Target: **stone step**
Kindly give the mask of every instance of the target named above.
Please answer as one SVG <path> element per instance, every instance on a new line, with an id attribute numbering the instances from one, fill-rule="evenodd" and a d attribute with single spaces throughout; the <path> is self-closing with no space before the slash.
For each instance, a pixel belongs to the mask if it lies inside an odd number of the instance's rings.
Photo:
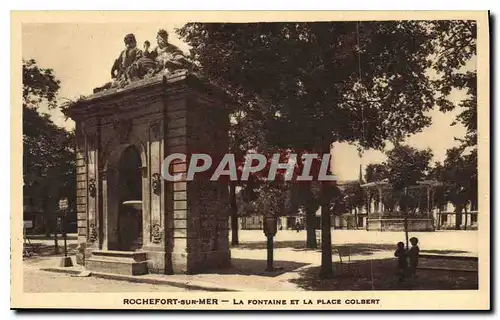
<path id="1" fill-rule="evenodd" d="M 132 257 L 125 257 L 115 256 L 97 255 L 93 255 L 90 257 L 96 260 L 111 261 L 112 261 L 124 263 L 131 263 L 135 262 L 139 263 L 140 262 L 144 262 L 144 260 L 138 261 L 134 260 L 134 258 Z"/>
<path id="2" fill-rule="evenodd" d="M 101 250 L 92 251 L 92 257 L 103 260 L 112 260 L 116 259 L 118 261 L 122 260 L 126 261 L 129 260 L 132 262 L 143 262 L 147 260 L 147 256 L 146 252 L 134 251 L 125 251 L 105 250 L 107 251 Z"/>
<path id="3" fill-rule="evenodd" d="M 117 259 L 118 260 L 103 259 L 93 256 L 85 261 L 85 266 L 86 270 L 91 271 L 108 273 L 126 275 L 143 275 L 148 273 L 147 261 L 137 262 L 131 259 L 127 261 L 123 261 L 122 257 Z"/>

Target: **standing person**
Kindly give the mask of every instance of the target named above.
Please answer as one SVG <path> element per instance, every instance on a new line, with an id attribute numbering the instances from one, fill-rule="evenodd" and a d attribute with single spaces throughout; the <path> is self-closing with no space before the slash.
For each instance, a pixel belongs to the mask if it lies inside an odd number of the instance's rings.
<path id="1" fill-rule="evenodd" d="M 394 254 L 394 256 L 398 258 L 396 274 L 399 276 L 399 281 L 404 282 L 408 267 L 407 254 L 407 253 L 403 242 L 398 242 L 397 244 L 397 248 Z"/>
<path id="2" fill-rule="evenodd" d="M 414 278 L 416 277 L 416 271 L 418 264 L 419 257 L 419 253 L 418 238 L 414 237 L 413 237 L 409 239 L 410 244 L 411 242 L 411 247 L 408 252 L 409 264 L 409 275 Z"/>

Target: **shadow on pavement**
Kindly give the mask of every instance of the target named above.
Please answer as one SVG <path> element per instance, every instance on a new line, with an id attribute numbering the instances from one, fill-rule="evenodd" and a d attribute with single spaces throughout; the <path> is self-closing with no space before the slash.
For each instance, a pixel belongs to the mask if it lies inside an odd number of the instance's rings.
<path id="1" fill-rule="evenodd" d="M 316 266 L 300 270 L 298 277 L 289 281 L 305 290 L 325 291 L 398 290 L 478 290 L 478 273 L 470 272 L 453 272 L 434 270 L 418 270 L 416 279 L 408 280 L 404 282 L 399 282 L 395 274 L 396 268 L 396 263 L 395 259 L 377 259 L 375 260 L 369 260 L 357 261 L 351 266 L 360 273 L 357 275 L 351 275 L 346 272 L 340 272 L 340 264 L 334 263 L 335 276 L 331 279 L 325 280 L 318 279 L 319 267 Z M 449 262 L 454 264 L 457 262 Z"/>
<path id="2" fill-rule="evenodd" d="M 359 243 L 348 243 L 340 245 L 332 245 L 332 249 L 335 250 L 341 247 L 345 246 L 350 247 L 351 255 L 370 255 L 375 252 L 382 251 L 392 251 L 395 249 L 395 245 L 387 244 Z M 315 251 L 320 252 L 321 250 L 319 244 L 317 249 L 312 249 L 306 248 L 306 241 L 280 241 L 274 243 L 274 248 L 277 249 L 285 248 L 289 248 L 295 251 Z M 245 250 L 262 250 L 267 248 L 267 244 L 263 241 L 264 242 L 257 242 L 243 243 L 234 248 Z"/>
<path id="3" fill-rule="evenodd" d="M 52 240 L 53 242 L 54 238 L 54 235 L 49 236 L 43 235 L 37 234 L 39 235 L 28 234 L 27 237 L 29 239 L 32 241 L 44 240 L 45 241 Z M 67 235 L 67 239 L 68 241 L 73 240 L 77 240 L 78 238 L 77 234 L 72 233 L 68 233 Z M 59 233 L 58 236 L 59 241 L 61 241 L 63 237 L 61 233 Z"/>
<path id="4" fill-rule="evenodd" d="M 288 272 L 291 272 L 309 264 L 292 261 L 281 261 L 283 260 L 274 261 L 274 266 L 276 270 L 270 272 L 265 270 L 267 265 L 267 260 L 242 259 L 240 258 L 231 258 L 231 267 L 223 270 L 217 270 L 213 272 L 217 274 L 234 275 L 254 275 L 270 277 L 276 277 Z"/>
<path id="5" fill-rule="evenodd" d="M 59 252 L 57 255 L 55 252 L 55 245 L 48 245 L 41 243 L 34 243 L 31 245 L 26 245 L 25 248 L 32 254 L 24 259 L 30 259 L 34 257 L 43 257 L 60 256 L 64 255 L 64 245 L 62 241 L 59 241 Z M 77 244 L 73 243 L 67 245 L 67 249 L 68 255 L 72 255 L 76 254 Z"/>
<path id="6" fill-rule="evenodd" d="M 456 250 L 421 250 L 420 253 L 423 254 L 444 254 L 442 255 L 451 254 L 455 254 L 466 253 L 470 253 L 466 251 Z"/>

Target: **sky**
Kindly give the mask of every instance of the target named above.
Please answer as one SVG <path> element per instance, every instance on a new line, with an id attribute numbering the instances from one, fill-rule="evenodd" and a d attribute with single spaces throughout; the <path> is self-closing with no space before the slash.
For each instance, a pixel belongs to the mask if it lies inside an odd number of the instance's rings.
<path id="1" fill-rule="evenodd" d="M 91 94 L 94 88 L 102 85 L 110 80 L 110 72 L 112 64 L 124 47 L 123 40 L 124 36 L 129 33 L 134 33 L 140 49 L 145 40 L 149 40 L 153 48 L 156 44 L 156 34 L 159 29 L 166 29 L 169 33 L 169 41 L 185 52 L 189 47 L 176 36 L 174 29 L 184 25 L 160 22 L 146 23 L 93 23 L 75 24 L 63 23 L 41 24 L 24 24 L 22 30 L 22 53 L 23 59 L 35 59 L 40 67 L 53 69 L 57 78 L 61 80 L 61 88 L 59 94 L 59 98 L 62 103 L 67 99 L 75 99 L 82 95 Z M 465 129 L 462 125 L 450 126 L 460 110 L 456 110 L 445 114 L 436 109 L 430 112 L 432 119 L 432 125 L 421 132 L 410 137 L 405 141 L 408 145 L 421 149 L 428 148 L 432 149 L 434 156 L 433 161 L 444 161 L 446 150 L 459 144 L 454 138 L 464 137 Z M 332 155 L 332 160 L 335 174 L 339 180 L 353 180 L 358 178 L 360 163 L 364 167 L 371 163 L 382 163 L 385 159 L 383 152 L 374 150 L 366 150 L 360 160 L 355 146 L 345 144 L 335 143 Z M 71 130 L 74 126 L 74 122 L 70 119 L 66 119 L 59 110 L 41 110 L 50 113 L 52 120 L 58 125 Z M 463 96 L 463 92 L 453 91 L 451 99 L 458 102 Z"/>

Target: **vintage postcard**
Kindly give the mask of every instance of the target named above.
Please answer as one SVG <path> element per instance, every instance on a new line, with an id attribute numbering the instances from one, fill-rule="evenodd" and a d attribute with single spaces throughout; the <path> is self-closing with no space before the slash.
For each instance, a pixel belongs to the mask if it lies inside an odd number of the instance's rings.
<path id="1" fill-rule="evenodd" d="M 12 12 L 12 202 L 11 307 L 16 309 L 49 308 L 184 310 L 490 310 L 490 96 L 489 17 L 487 11 L 327 12 L 55 12 Z"/>

